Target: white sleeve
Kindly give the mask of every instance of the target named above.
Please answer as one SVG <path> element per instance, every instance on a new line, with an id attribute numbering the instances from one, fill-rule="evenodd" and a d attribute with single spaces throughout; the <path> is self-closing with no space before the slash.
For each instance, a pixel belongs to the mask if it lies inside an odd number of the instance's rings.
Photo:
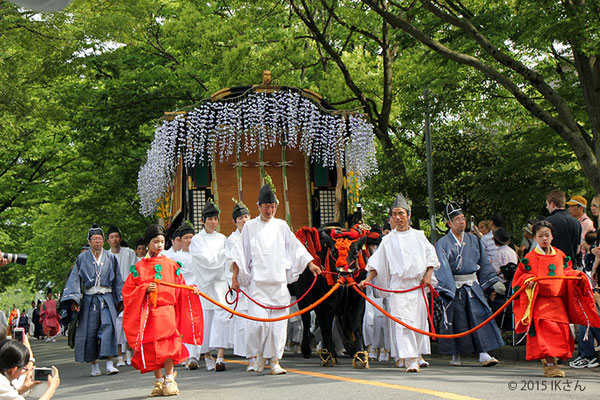
<path id="1" fill-rule="evenodd" d="M 196 277 L 198 280 L 198 288 L 206 287 L 215 281 L 224 279 L 225 265 L 225 250 L 224 246 L 215 248 L 211 245 L 216 243 L 218 241 L 213 241 L 203 240 L 194 236 L 190 245 L 190 250 L 189 252 L 192 257 L 194 267 L 197 272 Z"/>
<path id="2" fill-rule="evenodd" d="M 369 271 L 373 270 L 377 272 L 377 276 L 372 281 L 373 284 L 382 288 L 389 288 L 391 279 L 390 270 L 387 260 L 387 255 L 386 251 L 387 245 L 387 241 L 382 240 L 382 241 L 373 254 L 368 258 L 366 269 Z M 384 298 L 390 295 L 386 292 L 383 292 L 373 288 L 373 295 L 377 298 Z"/>
<path id="3" fill-rule="evenodd" d="M 9 383 L 7 378 L 2 377 L 2 381 L 0 384 L 0 399 L 5 400 L 24 400 L 24 397 L 20 395 L 16 389 Z"/>
<path id="4" fill-rule="evenodd" d="M 424 245 L 426 249 L 426 267 L 433 267 L 435 271 L 440 268 L 440 262 L 437 256 L 435 248 L 429 241 L 426 237 L 422 231 L 422 240 Z"/>

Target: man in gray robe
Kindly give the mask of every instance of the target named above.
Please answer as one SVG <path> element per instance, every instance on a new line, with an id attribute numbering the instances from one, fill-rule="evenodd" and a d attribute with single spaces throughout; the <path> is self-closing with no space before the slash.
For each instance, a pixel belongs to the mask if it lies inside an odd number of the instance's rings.
<path id="1" fill-rule="evenodd" d="M 464 332 L 478 325 L 492 314 L 485 297 L 484 291 L 498 281 L 499 277 L 487 258 L 484 248 L 476 236 L 465 232 L 466 222 L 463 212 L 456 202 L 451 202 L 445 207 L 444 216 L 451 230 L 436 243 L 435 247 L 441 266 L 436 272 L 438 283 L 436 289 L 440 295 L 444 312 L 440 330 L 440 334 L 452 334 Z M 451 365 L 461 365 L 460 353 L 479 353 L 479 361 L 484 366 L 491 366 L 497 364 L 498 360 L 488 354 L 488 351 L 501 347 L 504 343 L 494 320 L 472 334 L 457 339 L 440 339 L 439 353 L 453 355 Z"/>
<path id="2" fill-rule="evenodd" d="M 70 275 L 65 288 L 61 302 L 79 312 L 79 318 L 75 338 L 75 360 L 79 362 L 90 362 L 92 366 L 91 376 L 97 376 L 101 375 L 97 359 L 107 359 L 107 374 L 111 375 L 120 372 L 113 365 L 113 356 L 117 356 L 116 320 L 119 311 L 122 307 L 122 289 L 123 283 L 117 259 L 112 253 L 103 249 L 104 239 L 104 233 L 97 224 L 93 224 L 88 233 L 88 239 L 90 246 L 90 250 L 80 254 Z"/>

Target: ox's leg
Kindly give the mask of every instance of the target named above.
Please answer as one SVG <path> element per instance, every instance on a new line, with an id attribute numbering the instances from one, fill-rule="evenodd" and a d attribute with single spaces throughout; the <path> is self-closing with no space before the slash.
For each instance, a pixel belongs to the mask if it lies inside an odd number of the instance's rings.
<path id="1" fill-rule="evenodd" d="M 304 358 L 311 358 L 312 349 L 311 344 L 313 336 L 310 331 L 311 323 L 311 316 L 310 311 L 301 315 L 302 322 L 303 326 L 303 334 L 301 346 L 301 352 Z M 306 306 L 303 304 L 298 304 L 303 308 Z"/>
<path id="2" fill-rule="evenodd" d="M 364 351 L 363 332 L 362 327 L 365 308 L 365 300 L 357 294 L 353 293 L 356 296 L 352 296 L 350 311 L 348 316 L 349 328 L 352 333 L 353 341 L 351 344 L 352 352 L 349 354 L 354 354 L 353 368 L 369 368 L 368 353 Z"/>
<path id="3" fill-rule="evenodd" d="M 317 318 L 321 331 L 322 338 L 323 344 L 323 349 L 328 351 L 331 355 L 336 362 L 337 360 L 337 355 L 335 351 L 335 346 L 333 342 L 332 331 L 332 325 L 334 316 L 333 312 L 329 306 L 325 305 L 320 305 L 315 309 Z"/>
<path id="4" fill-rule="evenodd" d="M 363 330 L 363 324 L 365 308 L 365 300 L 357 295 L 357 298 L 354 299 L 353 306 L 351 321 L 352 331 L 353 331 L 355 340 L 354 345 L 354 351 L 364 351 Z"/>

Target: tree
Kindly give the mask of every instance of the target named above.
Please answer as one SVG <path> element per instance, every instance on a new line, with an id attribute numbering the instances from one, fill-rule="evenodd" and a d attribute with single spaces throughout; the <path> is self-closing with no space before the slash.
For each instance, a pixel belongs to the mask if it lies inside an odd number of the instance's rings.
<path id="1" fill-rule="evenodd" d="M 576 156 L 588 180 L 596 192 L 600 192 L 600 172 L 598 161 L 600 154 L 600 70 L 598 66 L 599 44 L 597 36 L 600 23 L 598 15 L 599 6 L 596 1 L 565 0 L 560 2 L 552 1 L 486 2 L 434 1 L 426 0 L 391 2 L 375 0 L 362 0 L 391 26 L 403 31 L 441 56 L 476 70 L 486 79 L 499 85 L 496 91 L 499 95 L 510 96 L 531 114 L 557 133 L 569 146 Z"/>

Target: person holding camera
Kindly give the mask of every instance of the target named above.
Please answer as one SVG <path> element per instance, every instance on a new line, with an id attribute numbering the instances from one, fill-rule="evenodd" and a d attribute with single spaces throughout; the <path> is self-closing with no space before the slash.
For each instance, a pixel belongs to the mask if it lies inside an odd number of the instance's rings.
<path id="1" fill-rule="evenodd" d="M 23 395 L 28 392 L 35 386 L 41 383 L 41 381 L 34 381 L 34 364 L 35 360 L 26 336 L 25 335 L 22 343 L 16 340 L 6 339 L 0 341 L 0 400 L 20 400 L 24 399 Z M 59 372 L 56 367 L 52 367 L 52 373 L 47 376 L 48 387 L 44 393 L 39 400 L 47 400 L 52 398 L 60 384 Z M 22 385 L 17 388 L 12 383 L 24 378 Z"/>
<path id="2" fill-rule="evenodd" d="M 4 257 L 4 255 L 0 250 L 0 267 L 3 267 L 11 262 L 11 261 Z"/>
<path id="3" fill-rule="evenodd" d="M 97 359 L 107 359 L 106 368 L 108 376 L 120 372 L 113 364 L 113 357 L 117 355 L 116 318 L 122 306 L 122 293 L 123 282 L 117 259 L 111 252 L 103 250 L 104 240 L 104 234 L 102 230 L 97 224 L 93 224 L 88 233 L 89 250 L 81 253 L 77 258 L 76 264 L 71 272 L 63 293 L 61 303 L 71 307 L 73 311 L 80 312 L 75 337 L 75 360 L 92 364 L 91 376 L 98 376 L 102 374 Z"/>

